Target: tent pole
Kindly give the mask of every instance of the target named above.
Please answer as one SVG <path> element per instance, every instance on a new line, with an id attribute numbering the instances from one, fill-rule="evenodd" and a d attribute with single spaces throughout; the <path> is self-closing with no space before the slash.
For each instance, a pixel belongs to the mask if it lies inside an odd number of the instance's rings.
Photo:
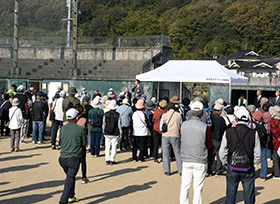
<path id="1" fill-rule="evenodd" d="M 157 93 L 157 99 L 159 102 L 159 95 L 160 97 L 159 92 L 159 87 L 160 89 L 159 84 L 160 82 L 158 80 Z"/>
<path id="2" fill-rule="evenodd" d="M 229 83 L 229 103 L 231 103 L 231 83 Z"/>
<path id="3" fill-rule="evenodd" d="M 182 82 L 180 82 L 180 101 L 182 101 Z"/>

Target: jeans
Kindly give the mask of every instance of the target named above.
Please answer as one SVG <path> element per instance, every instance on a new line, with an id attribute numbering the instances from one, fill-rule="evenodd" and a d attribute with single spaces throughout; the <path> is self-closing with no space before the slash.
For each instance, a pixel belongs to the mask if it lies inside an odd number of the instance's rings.
<path id="1" fill-rule="evenodd" d="M 260 177 L 266 177 L 267 175 L 268 166 L 267 161 L 267 147 L 263 148 L 261 148 L 261 164 Z"/>
<path id="2" fill-rule="evenodd" d="M 227 188 L 226 199 L 226 204 L 235 204 L 236 197 L 239 181 L 240 183 L 241 180 L 244 191 L 244 198 L 245 204 L 251 204 L 255 203 L 255 170 L 253 166 L 249 171 L 250 172 L 239 172 L 231 171 L 229 167 L 228 166 L 226 177 Z"/>
<path id="3" fill-rule="evenodd" d="M 148 136 L 134 136 L 133 139 L 134 137 L 133 144 L 133 150 L 132 152 L 133 160 L 138 160 L 137 153 L 137 149 L 140 142 L 140 150 L 139 159 L 140 161 L 144 161 L 144 153 L 146 146 L 146 137 Z"/>
<path id="4" fill-rule="evenodd" d="M 55 120 L 53 124 L 52 138 L 51 142 L 54 147 L 56 145 L 56 141 L 58 129 L 59 128 L 60 128 L 60 130 L 63 125 L 63 121 L 61 121 Z M 61 140 L 59 137 L 59 146 L 61 146 Z"/>
<path id="5" fill-rule="evenodd" d="M 32 141 L 37 141 L 37 131 L 39 128 L 39 141 L 42 142 L 43 142 L 43 137 L 44 125 L 44 121 L 33 121 L 33 130 L 32 137 Z"/>
<path id="6" fill-rule="evenodd" d="M 172 146 L 175 156 L 177 165 L 178 173 L 181 173 L 182 171 L 182 165 L 180 151 L 180 138 L 176 137 L 168 137 L 164 136 L 163 138 L 162 136 L 162 144 L 163 162 L 163 168 L 164 172 L 166 172 L 170 173 L 170 163 L 169 159 L 170 153 L 170 146 Z"/>
<path id="7" fill-rule="evenodd" d="M 66 175 L 66 178 L 63 192 L 60 199 L 60 203 L 68 203 L 68 198 L 73 198 L 75 194 L 75 180 L 77 173 L 79 169 L 80 162 L 80 158 L 76 157 L 66 158 L 61 158 L 60 156 L 59 161 L 60 165 L 63 169 Z"/>
<path id="8" fill-rule="evenodd" d="M 90 143 L 91 155 L 99 155 L 100 151 L 100 141 L 102 133 L 100 132 L 98 132 L 90 131 L 91 138 L 90 139 Z"/>
<path id="9" fill-rule="evenodd" d="M 194 194 L 193 199 L 193 204 L 202 204 L 202 190 L 206 175 L 207 168 L 207 164 L 185 162 L 184 162 L 183 161 L 182 168 L 182 179 L 180 197 L 180 204 L 188 204 L 189 202 L 189 190 L 191 186 L 192 181 L 193 179 L 193 190 Z"/>

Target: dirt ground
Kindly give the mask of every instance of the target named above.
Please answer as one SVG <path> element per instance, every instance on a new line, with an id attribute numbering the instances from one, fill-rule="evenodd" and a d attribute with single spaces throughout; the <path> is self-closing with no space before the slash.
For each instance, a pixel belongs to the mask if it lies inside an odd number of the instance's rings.
<path id="1" fill-rule="evenodd" d="M 174 204 L 179 203 L 179 198 L 181 178 L 177 172 L 176 162 L 171 163 L 172 172 L 171 176 L 164 176 L 162 164 L 155 164 L 151 159 L 141 163 L 134 163 L 131 159 L 132 155 L 131 151 L 125 152 L 118 152 L 116 160 L 119 164 L 111 166 L 105 165 L 104 149 L 102 149 L 99 158 L 92 158 L 88 152 L 87 157 L 87 174 L 90 181 L 88 184 L 81 184 L 81 171 L 78 172 L 76 183 L 76 197 L 80 199 L 80 203 L 132 204 L 158 203 L 165 204 Z M 45 144 L 40 145 L 31 143 L 31 138 L 26 139 L 27 143 L 20 145 L 21 152 L 10 152 L 10 137 L 0 137 L 0 143 L 1 147 L 0 152 L 0 203 L 5 204 L 58 203 L 60 197 L 63 189 L 65 175 L 58 162 L 59 150 L 51 150 L 49 139 Z M 276 204 L 280 204 L 280 197 L 279 190 L 280 180 L 275 180 L 271 178 L 265 182 L 259 180 L 259 169 L 257 169 L 256 178 L 256 203 Z M 225 203 L 226 187 L 225 176 L 220 177 L 208 177 L 205 182 L 203 192 L 203 203 Z M 243 191 L 240 184 L 237 199 L 237 203 L 244 203 L 243 198 Z M 272 162 L 269 161 L 269 176 L 271 176 L 271 170 Z M 192 201 L 192 189 L 189 196 Z"/>

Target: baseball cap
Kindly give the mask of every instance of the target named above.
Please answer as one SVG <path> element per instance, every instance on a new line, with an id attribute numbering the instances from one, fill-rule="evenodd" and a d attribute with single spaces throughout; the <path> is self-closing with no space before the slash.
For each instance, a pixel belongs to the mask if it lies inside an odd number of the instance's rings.
<path id="1" fill-rule="evenodd" d="M 240 108 L 236 108 L 234 114 L 238 119 L 245 120 L 245 121 L 249 120 L 249 113 L 245 107 L 238 107 Z"/>
<path id="2" fill-rule="evenodd" d="M 72 119 L 76 118 L 79 113 L 76 109 L 72 108 L 66 111 L 66 115 L 67 119 Z"/>
<path id="3" fill-rule="evenodd" d="M 201 102 L 197 101 L 196 101 L 192 103 L 191 106 L 191 110 L 196 111 L 204 110 L 203 109 L 203 104 Z"/>

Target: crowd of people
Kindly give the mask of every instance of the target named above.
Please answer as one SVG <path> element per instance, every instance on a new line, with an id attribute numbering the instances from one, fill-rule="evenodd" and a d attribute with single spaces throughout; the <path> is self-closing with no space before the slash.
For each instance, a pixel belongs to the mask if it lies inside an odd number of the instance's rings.
<path id="1" fill-rule="evenodd" d="M 11 151 L 20 151 L 19 144 L 23 144 L 26 137 L 32 133 L 32 144 L 43 144 L 47 117 L 52 121 L 51 142 L 51 149 L 60 151 L 59 162 L 67 176 L 63 193 L 61 197 L 60 203 L 79 201 L 75 196 L 75 177 L 81 164 L 83 184 L 87 183 L 86 152 L 90 152 L 92 158 L 99 157 L 100 147 L 105 146 L 105 165 L 116 165 L 117 149 L 124 152 L 132 151 L 132 162 L 143 162 L 148 159 L 152 160 L 156 164 L 163 164 L 163 171 L 166 176 L 171 175 L 170 161 L 176 161 L 178 174 L 182 176 L 180 203 L 189 203 L 189 189 L 193 179 L 194 192 L 193 203 L 202 203 L 202 189 L 206 176 L 215 176 L 219 177 L 226 173 L 227 185 L 227 203 L 235 203 L 238 184 L 241 180 L 243 185 L 245 203 L 255 203 L 255 167 L 261 163 L 260 180 L 267 181 L 267 160 L 273 159 L 273 179 L 280 179 L 280 170 L 278 150 L 280 146 L 280 122 L 279 91 L 271 103 L 258 89 L 254 104 L 249 104 L 242 94 L 236 107 L 219 98 L 212 104 L 198 97 L 192 100 L 185 98 L 181 101 L 176 95 L 171 98 L 164 97 L 158 101 L 153 97 L 148 100 L 138 79 L 132 89 L 133 94 L 129 92 L 129 88 L 117 95 L 111 87 L 106 95 L 101 96 L 97 88 L 92 98 L 87 92 L 85 87 L 80 95 L 74 87 L 70 87 L 67 93 L 59 87 L 49 106 L 47 100 L 47 95 L 41 92 L 34 95 L 36 90 L 32 87 L 26 91 L 24 86 L 12 85 L 10 90 L 6 94 L 2 89 L 0 106 L 1 126 L 1 135 L 11 135 Z"/>

